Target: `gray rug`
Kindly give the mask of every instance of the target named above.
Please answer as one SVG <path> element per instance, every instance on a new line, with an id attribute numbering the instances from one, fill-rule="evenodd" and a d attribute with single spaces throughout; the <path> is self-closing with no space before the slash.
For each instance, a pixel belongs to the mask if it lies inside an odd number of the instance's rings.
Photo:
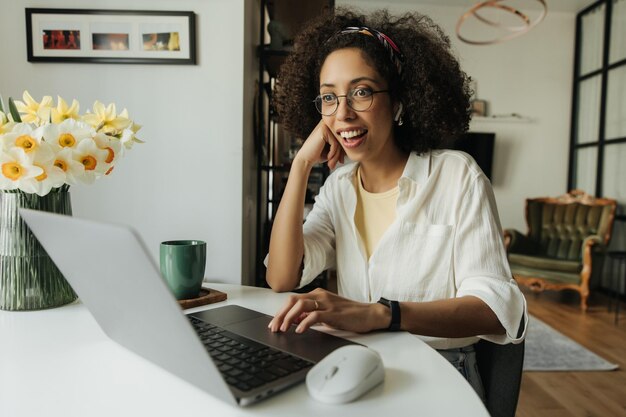
<path id="1" fill-rule="evenodd" d="M 530 316 L 527 332 L 523 371 L 605 371 L 618 369 L 618 365 L 609 362 L 570 339 L 535 317 Z"/>

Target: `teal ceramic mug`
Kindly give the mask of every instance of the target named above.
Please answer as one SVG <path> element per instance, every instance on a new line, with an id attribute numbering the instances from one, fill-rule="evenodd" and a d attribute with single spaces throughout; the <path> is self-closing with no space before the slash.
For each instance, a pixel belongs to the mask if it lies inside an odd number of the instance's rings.
<path id="1" fill-rule="evenodd" d="M 205 271 L 206 259 L 206 242 L 197 240 L 174 240 L 162 242 L 160 246 L 160 265 L 161 275 L 167 283 L 174 296 L 179 300 L 195 298 L 199 295 Z"/>

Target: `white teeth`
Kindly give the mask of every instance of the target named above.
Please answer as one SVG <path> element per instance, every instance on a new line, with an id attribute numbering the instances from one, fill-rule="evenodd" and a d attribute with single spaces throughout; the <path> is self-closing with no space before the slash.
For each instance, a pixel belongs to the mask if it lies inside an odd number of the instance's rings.
<path id="1" fill-rule="evenodd" d="M 366 132 L 364 131 L 366 130 L 360 129 L 356 130 L 350 131 L 344 131 L 340 133 L 341 137 L 345 139 L 350 139 L 357 136 L 361 135 Z"/>

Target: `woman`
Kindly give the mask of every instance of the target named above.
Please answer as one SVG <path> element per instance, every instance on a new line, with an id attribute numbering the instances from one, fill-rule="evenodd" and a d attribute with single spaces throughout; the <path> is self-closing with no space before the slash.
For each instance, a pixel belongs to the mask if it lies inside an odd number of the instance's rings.
<path id="1" fill-rule="evenodd" d="M 307 294 L 293 295 L 268 326 L 273 331 L 285 331 L 294 323 L 298 333 L 317 323 L 351 331 L 404 330 L 421 336 L 457 366 L 482 397 L 482 387 L 476 371 L 474 345 L 480 337 L 500 344 L 521 342 L 525 328 L 520 329 L 521 319 L 527 317 L 525 300 L 511 276 L 506 257 L 495 202 L 490 183 L 473 160 L 465 153 L 435 149 L 467 130 L 470 116 L 468 79 L 450 51 L 449 40 L 429 18 L 415 13 L 393 18 L 385 10 L 365 17 L 341 9 L 335 15 L 323 17 L 304 30 L 294 42 L 294 50 L 283 66 L 277 83 L 276 103 L 284 128 L 307 139 L 292 162 L 289 177 L 273 226 L 267 263 L 267 282 L 275 291 L 290 291 L 311 282 L 320 272 L 333 267 L 337 269 L 338 295 L 319 289 Z M 346 157 L 355 162 L 338 167 L 325 182 L 303 227 L 303 209 L 308 177 L 314 165 L 326 161 L 332 170 Z"/>

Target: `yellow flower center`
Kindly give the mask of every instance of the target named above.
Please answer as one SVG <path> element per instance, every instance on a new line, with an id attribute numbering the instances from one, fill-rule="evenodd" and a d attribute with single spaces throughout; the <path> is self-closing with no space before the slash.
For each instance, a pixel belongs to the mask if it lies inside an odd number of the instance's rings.
<path id="1" fill-rule="evenodd" d="M 75 145 L 76 141 L 75 137 L 72 134 L 68 133 L 62 133 L 58 138 L 58 142 L 61 147 L 72 147 Z"/>
<path id="2" fill-rule="evenodd" d="M 80 161 L 84 166 L 86 171 L 93 170 L 94 170 L 97 164 L 97 160 L 92 156 L 90 155 L 86 155 L 82 157 Z"/>
<path id="3" fill-rule="evenodd" d="M 22 166 L 16 162 L 9 162 L 2 165 L 2 172 L 5 177 L 11 180 L 15 181 L 19 179 L 22 175 L 24 170 Z"/>
<path id="4" fill-rule="evenodd" d="M 34 164 L 37 166 L 41 168 L 42 168 L 43 172 L 38 176 L 35 179 L 40 182 L 44 180 L 48 177 L 46 172 L 44 168 L 44 167 L 40 166 L 42 165 Z"/>
<path id="5" fill-rule="evenodd" d="M 18 137 L 17 137 L 15 141 L 15 145 L 24 149 L 25 152 L 30 152 L 36 149 L 37 147 L 37 143 L 35 139 L 30 136 L 26 135 L 22 135 Z"/>
<path id="6" fill-rule="evenodd" d="M 114 159 L 115 154 L 112 148 L 108 147 L 104 150 L 107 150 L 108 151 L 108 155 L 105 161 L 107 163 L 111 163 Z"/>
<path id="7" fill-rule="evenodd" d="M 54 165 L 55 166 L 61 169 L 65 172 L 67 172 L 68 168 L 68 163 L 67 165 L 66 161 L 60 160 L 56 159 L 58 160 L 55 160 Z"/>

